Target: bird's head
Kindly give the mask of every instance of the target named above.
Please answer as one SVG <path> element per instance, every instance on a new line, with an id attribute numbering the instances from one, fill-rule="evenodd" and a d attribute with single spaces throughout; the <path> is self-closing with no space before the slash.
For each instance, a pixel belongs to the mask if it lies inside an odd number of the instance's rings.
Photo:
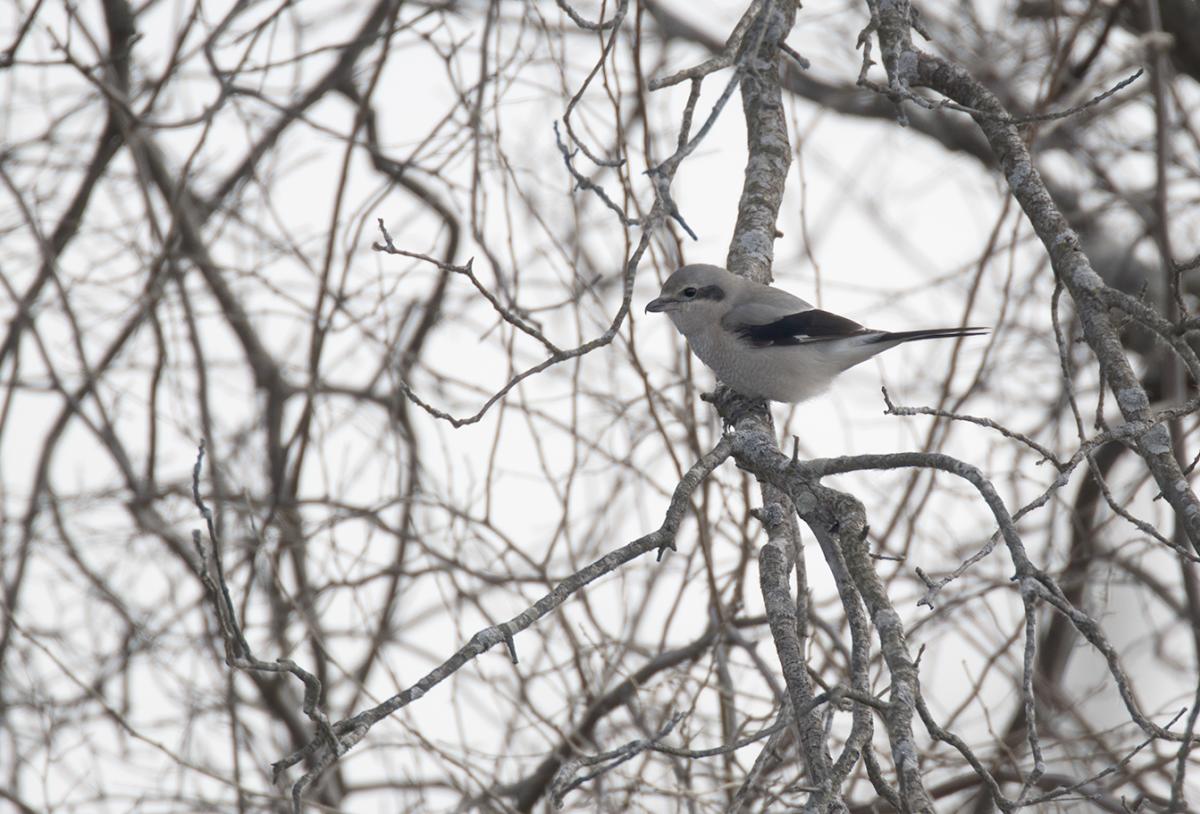
<path id="1" fill-rule="evenodd" d="M 710 325 L 717 321 L 728 304 L 723 302 L 731 295 L 737 277 L 720 267 L 704 264 L 682 266 L 667 278 L 658 297 L 647 304 L 645 312 L 666 313 L 682 333 L 686 335 L 706 325 Z"/>

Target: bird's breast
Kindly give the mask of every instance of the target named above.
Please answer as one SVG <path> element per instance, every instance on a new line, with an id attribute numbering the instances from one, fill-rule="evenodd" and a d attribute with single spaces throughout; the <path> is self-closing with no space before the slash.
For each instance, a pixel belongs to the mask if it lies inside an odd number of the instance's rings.
<path id="1" fill-rule="evenodd" d="M 826 352 L 823 345 L 753 347 L 733 339 L 706 332 L 688 337 L 689 346 L 694 354 L 715 373 L 720 381 L 744 395 L 783 402 L 797 402 L 806 400 L 827 390 L 840 367 Z"/>

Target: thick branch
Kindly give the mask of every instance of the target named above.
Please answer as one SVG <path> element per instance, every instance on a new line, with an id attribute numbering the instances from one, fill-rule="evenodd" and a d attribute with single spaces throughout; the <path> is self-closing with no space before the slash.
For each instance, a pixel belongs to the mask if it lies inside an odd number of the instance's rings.
<path id="1" fill-rule="evenodd" d="M 1048 253 L 1056 275 L 1076 301 L 1084 336 L 1100 363 L 1101 371 L 1126 422 L 1145 421 L 1150 417 L 1149 400 L 1122 347 L 1118 328 L 1112 322 L 1104 293 L 1107 287 L 1081 248 L 1079 239 L 1052 199 L 1035 166 L 1016 126 L 1007 122 L 1008 112 L 995 96 L 964 69 L 941 58 L 917 51 L 908 42 L 905 46 L 913 58 L 902 61 L 915 67 L 915 81 L 981 113 L 974 117 L 999 160 L 1006 180 Z M 1192 546 L 1200 552 L 1200 504 L 1173 455 L 1167 426 L 1160 424 L 1137 439 L 1136 448 L 1169 504 L 1178 516 Z"/>

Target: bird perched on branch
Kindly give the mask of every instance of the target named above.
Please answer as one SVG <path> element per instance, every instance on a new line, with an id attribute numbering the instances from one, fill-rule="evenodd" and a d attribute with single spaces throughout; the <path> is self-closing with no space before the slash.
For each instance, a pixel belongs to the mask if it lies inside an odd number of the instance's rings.
<path id="1" fill-rule="evenodd" d="M 942 328 L 895 332 L 869 329 L 847 318 L 820 309 L 780 289 L 758 283 L 711 264 L 694 264 L 681 267 L 667 278 L 658 297 L 646 305 L 646 312 L 666 313 L 699 359 L 714 371 L 719 380 L 743 395 L 783 402 L 800 402 L 825 392 L 837 375 L 877 354 L 908 341 L 984 334 L 988 329 L 977 327 Z"/>

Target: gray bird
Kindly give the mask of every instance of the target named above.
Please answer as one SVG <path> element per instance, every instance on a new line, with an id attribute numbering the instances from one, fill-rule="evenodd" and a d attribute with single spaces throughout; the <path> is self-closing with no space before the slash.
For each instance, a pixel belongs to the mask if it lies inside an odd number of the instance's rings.
<path id="1" fill-rule="evenodd" d="M 893 332 L 869 329 L 849 319 L 820 309 L 780 289 L 755 282 L 713 265 L 695 264 L 680 267 L 666 280 L 658 297 L 646 305 L 646 312 L 666 313 L 697 356 L 725 384 L 744 395 L 783 402 L 800 402 L 825 392 L 837 375 L 877 354 L 908 341 L 984 334 L 988 329 L 976 327 L 948 328 Z"/>

